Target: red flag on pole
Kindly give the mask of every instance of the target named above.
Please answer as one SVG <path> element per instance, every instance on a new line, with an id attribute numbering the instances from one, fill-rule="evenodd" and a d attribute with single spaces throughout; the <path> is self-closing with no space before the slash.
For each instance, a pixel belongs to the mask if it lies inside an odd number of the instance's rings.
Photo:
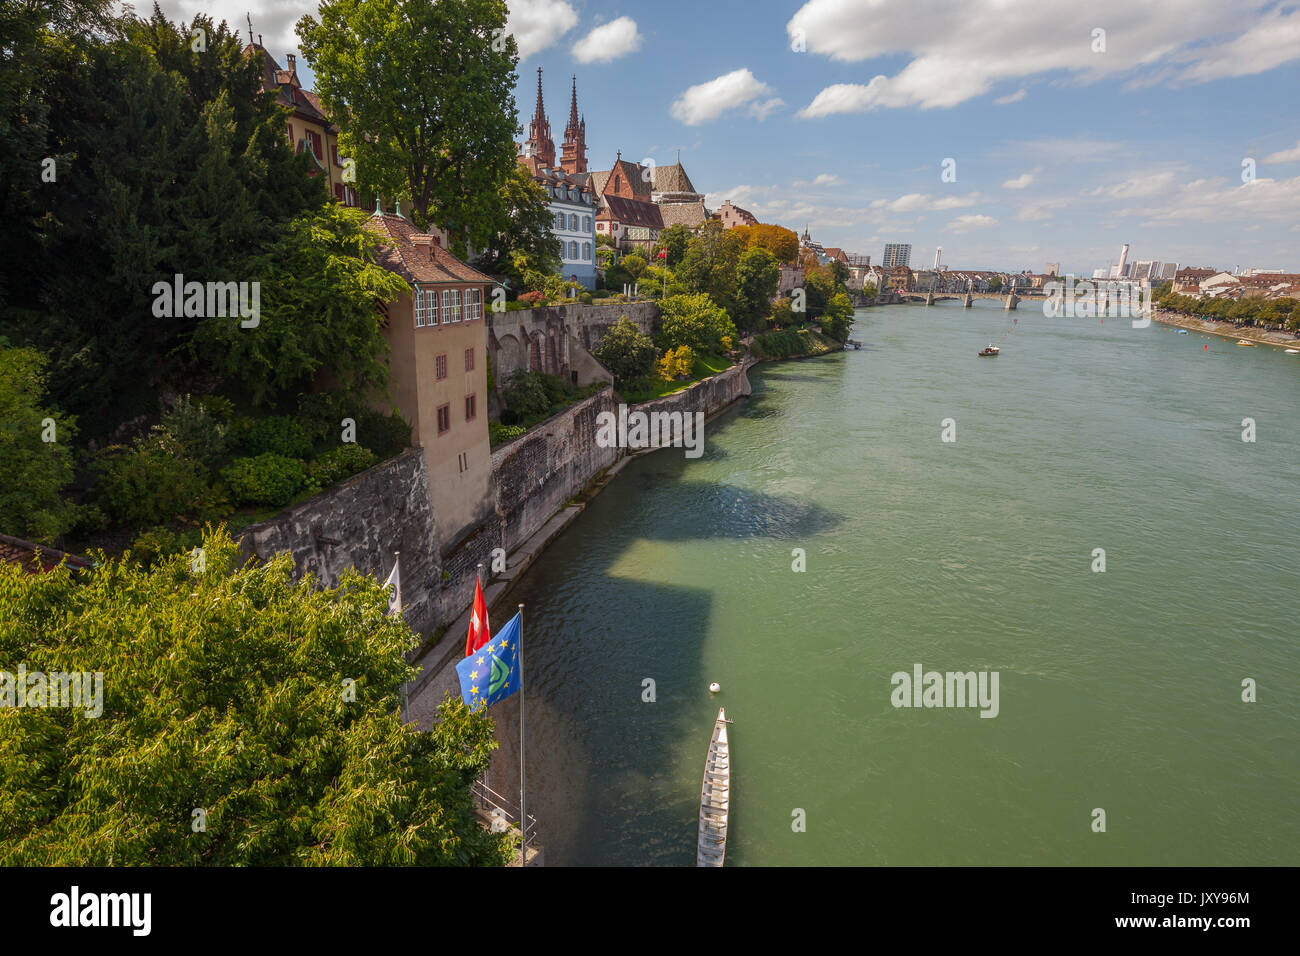
<path id="1" fill-rule="evenodd" d="M 660 250 L 657 258 L 662 259 L 666 259 L 667 255 L 666 247 Z"/>
<path id="2" fill-rule="evenodd" d="M 477 650 L 491 640 L 488 618 L 488 612 L 484 595 L 481 585 L 481 581 L 477 581 L 472 611 L 467 636 L 466 657 L 470 656 Z"/>

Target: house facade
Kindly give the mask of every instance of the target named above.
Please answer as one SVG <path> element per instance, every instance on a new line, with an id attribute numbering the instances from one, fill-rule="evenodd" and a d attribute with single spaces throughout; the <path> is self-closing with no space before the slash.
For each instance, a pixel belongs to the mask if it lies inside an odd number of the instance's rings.
<path id="1" fill-rule="evenodd" d="M 405 279 L 410 289 L 383 307 L 385 318 L 383 336 L 389 347 L 393 397 L 402 416 L 411 424 L 414 444 L 424 449 L 442 553 L 446 553 L 493 512 L 491 453 L 488 429 L 487 340 L 485 314 L 493 281 L 445 250 L 439 236 L 423 233 L 403 216 L 376 212 L 365 223 L 366 228 L 386 241 L 376 258 L 380 265 Z"/>

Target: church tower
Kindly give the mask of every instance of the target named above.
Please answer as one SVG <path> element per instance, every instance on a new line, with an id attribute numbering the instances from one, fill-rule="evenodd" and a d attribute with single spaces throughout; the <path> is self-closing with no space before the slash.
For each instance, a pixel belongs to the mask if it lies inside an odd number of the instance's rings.
<path id="1" fill-rule="evenodd" d="M 561 166 L 568 174 L 587 173 L 587 166 L 585 132 L 585 117 L 579 119 L 576 100 L 576 75 L 573 80 L 570 115 L 564 138 L 562 150 Z"/>
<path id="2" fill-rule="evenodd" d="M 533 156 L 543 165 L 550 167 L 555 166 L 555 148 L 551 135 L 549 122 L 545 115 L 542 90 L 542 69 L 538 67 L 538 90 L 535 114 L 529 126 L 529 136 L 524 148 L 524 156 Z"/>

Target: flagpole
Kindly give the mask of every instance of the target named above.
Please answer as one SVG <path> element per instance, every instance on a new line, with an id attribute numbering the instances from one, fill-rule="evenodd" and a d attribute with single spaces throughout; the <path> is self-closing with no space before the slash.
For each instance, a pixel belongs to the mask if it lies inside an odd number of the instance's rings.
<path id="1" fill-rule="evenodd" d="M 518 608 L 520 619 L 520 629 L 516 637 L 520 679 L 519 699 L 520 705 L 520 773 L 521 819 L 520 823 L 521 837 L 521 869 L 527 866 L 527 826 L 525 772 L 525 709 L 522 641 L 524 603 L 519 603 Z"/>

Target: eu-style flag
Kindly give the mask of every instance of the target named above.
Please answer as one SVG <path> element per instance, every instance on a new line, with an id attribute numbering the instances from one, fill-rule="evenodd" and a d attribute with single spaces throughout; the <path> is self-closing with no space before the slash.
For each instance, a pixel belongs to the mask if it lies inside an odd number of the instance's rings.
<path id="1" fill-rule="evenodd" d="M 472 709 L 490 706 L 512 695 L 520 689 L 520 666 L 519 645 L 521 626 L 521 616 L 518 612 L 490 641 L 457 664 L 456 670 L 460 680 L 463 700 Z"/>

